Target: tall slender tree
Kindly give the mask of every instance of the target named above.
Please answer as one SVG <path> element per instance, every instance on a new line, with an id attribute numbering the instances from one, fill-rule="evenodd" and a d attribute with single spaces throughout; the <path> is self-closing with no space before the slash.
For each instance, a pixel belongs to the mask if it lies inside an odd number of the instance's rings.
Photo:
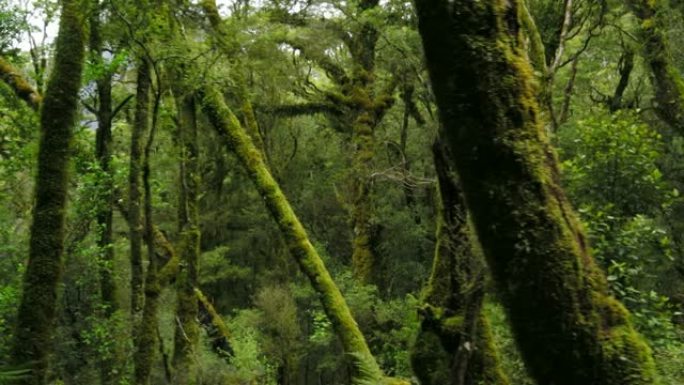
<path id="1" fill-rule="evenodd" d="M 142 210 L 142 162 L 144 142 L 149 130 L 150 95 L 151 85 L 151 77 L 149 60 L 143 57 L 139 61 L 137 69 L 137 81 L 135 115 L 135 120 L 132 128 L 128 180 L 128 214 L 130 251 L 131 269 L 131 310 L 134 315 L 142 310 L 143 302 L 143 236 L 144 228 Z"/>
<path id="2" fill-rule="evenodd" d="M 183 94 L 175 96 L 178 114 L 181 160 L 180 165 L 179 202 L 178 227 L 180 238 L 178 251 L 181 264 L 177 280 L 176 325 L 174 341 L 174 356 L 175 384 L 196 384 L 196 378 L 198 354 L 197 350 L 199 338 L 199 325 L 197 321 L 199 314 L 198 300 L 195 293 L 195 289 L 198 285 L 198 276 L 200 249 L 199 197 L 200 177 L 198 166 L 199 147 L 198 140 L 195 99 L 192 94 Z"/>
<path id="3" fill-rule="evenodd" d="M 522 51 L 519 16 L 519 1 L 489 0 L 474 2 L 467 0 L 416 0 L 419 27 L 434 92 L 444 128 L 442 134 L 453 155 L 453 163 L 461 180 L 466 201 L 484 252 L 506 309 L 520 350 L 531 374 L 539 384 L 570 385 L 650 385 L 656 382 L 654 365 L 649 348 L 630 323 L 628 311 L 609 294 L 605 278 L 591 256 L 584 232 L 560 186 L 558 163 L 541 124 L 529 66 Z"/>
<path id="4" fill-rule="evenodd" d="M 18 383 L 41 385 L 47 382 L 48 357 L 51 347 L 57 292 L 62 270 L 62 255 L 64 244 L 64 227 L 67 199 L 70 143 L 75 122 L 84 56 L 84 42 L 83 19 L 77 0 L 63 0 L 59 32 L 57 37 L 54 67 L 47 88 L 41 111 L 40 123 L 41 132 L 35 190 L 35 202 L 31 232 L 28 263 L 24 279 L 23 292 L 17 320 L 17 327 L 12 358 L 16 365 L 30 365 L 31 374 Z"/>

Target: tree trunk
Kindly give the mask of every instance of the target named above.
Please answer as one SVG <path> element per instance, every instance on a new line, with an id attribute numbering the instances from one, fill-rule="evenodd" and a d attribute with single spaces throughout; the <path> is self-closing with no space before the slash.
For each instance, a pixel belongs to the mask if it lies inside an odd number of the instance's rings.
<path id="1" fill-rule="evenodd" d="M 444 129 L 442 135 L 450 150 L 463 187 L 466 202 L 488 263 L 507 311 L 520 350 L 531 374 L 539 384 L 570 385 L 645 385 L 655 383 L 655 370 L 650 350 L 631 325 L 628 312 L 618 301 L 609 296 L 606 281 L 590 254 L 583 231 L 559 184 L 558 162 L 539 119 L 538 107 L 531 79 L 531 70 L 522 53 L 518 1 L 486 0 L 475 2 L 468 0 L 417 0 L 419 27 L 434 91 Z"/>
<path id="2" fill-rule="evenodd" d="M 375 63 L 376 45 L 380 33 L 372 23 L 366 22 L 357 27 L 348 46 L 353 60 L 353 67 L 350 85 L 341 88 L 350 99 L 353 119 L 351 128 L 353 149 L 351 170 L 352 180 L 351 220 L 353 233 L 352 250 L 352 266 L 355 277 L 364 283 L 374 283 L 382 286 L 382 262 L 375 250 L 377 241 L 378 226 L 372 194 L 372 164 L 375 157 L 375 130 L 385 111 L 378 103 L 375 93 Z M 361 18 L 364 12 L 372 12 L 380 3 L 376 0 L 361 0 L 358 5 L 358 14 Z"/>
<path id="3" fill-rule="evenodd" d="M 165 277 L 172 273 L 166 273 L 167 269 L 163 269 L 156 251 L 157 231 L 153 224 L 152 211 L 152 196 L 150 179 L 151 173 L 150 159 L 155 137 L 161 94 L 159 89 L 161 85 L 157 84 L 149 133 L 145 143 L 141 165 L 142 169 L 143 199 L 144 223 L 143 234 L 148 257 L 148 264 L 145 276 L 144 291 L 144 301 L 141 320 L 136 340 L 136 350 L 134 358 L 134 376 L 136 385 L 149 385 L 152 369 L 156 360 L 158 348 L 163 349 L 160 343 L 158 324 L 159 302 L 163 286 L 167 283 Z M 172 251 L 165 268 L 176 262 Z M 164 368 L 168 369 L 166 358 Z M 167 369 L 167 381 L 170 376 Z M 173 272 L 178 272 L 174 267 Z"/>
<path id="4" fill-rule="evenodd" d="M 174 352 L 175 384 L 184 385 L 196 384 L 198 355 L 197 348 L 199 339 L 198 308 L 198 302 L 195 292 L 195 288 L 198 284 L 198 273 L 200 249 L 200 233 L 198 203 L 200 179 L 198 167 L 198 140 L 194 97 L 190 95 L 176 95 L 180 136 L 181 162 L 179 204 L 179 225 L 180 241 L 179 254 L 181 265 L 176 284 L 177 291 L 176 314 L 176 329 L 174 339 Z"/>
<path id="5" fill-rule="evenodd" d="M 149 63 L 144 57 L 138 62 L 135 116 L 131 136 L 130 158 L 129 165 L 129 201 L 128 216 L 131 268 L 131 311 L 134 316 L 142 310 L 143 300 L 143 266 L 142 253 L 144 225 L 143 224 L 141 183 L 143 148 L 145 138 L 149 130 L 150 97 L 151 81 Z"/>
<path id="6" fill-rule="evenodd" d="M 200 90 L 202 107 L 212 124 L 228 146 L 237 156 L 251 178 L 282 233 L 290 252 L 319 295 L 324 310 L 342 344 L 344 350 L 349 356 L 354 367 L 356 385 L 364 382 L 388 384 L 395 380 L 385 379 L 366 342 L 343 297 L 309 239 L 307 234 L 279 186 L 270 173 L 261 153 L 254 145 L 237 118 L 225 104 L 220 93 L 206 85 L 204 89 Z"/>
<path id="7" fill-rule="evenodd" d="M 487 323 L 481 312 L 485 291 L 484 282 L 485 267 L 483 257 L 475 251 L 466 208 L 455 173 L 448 164 L 447 152 L 440 143 L 434 143 L 433 152 L 438 179 L 438 196 L 437 241 L 432 271 L 420 313 L 421 324 L 411 355 L 412 366 L 422 385 L 508 385 L 509 383 L 500 366 L 497 353 Z"/>
<path id="8" fill-rule="evenodd" d="M 59 33 L 57 38 L 54 68 L 47 89 L 41 112 L 41 133 L 35 190 L 35 204 L 30 235 L 29 255 L 18 316 L 12 359 L 16 365 L 28 365 L 32 370 L 30 376 L 18 382 L 22 384 L 41 385 L 45 383 L 48 366 L 48 356 L 51 346 L 57 291 L 61 276 L 68 181 L 68 167 L 72 127 L 75 123 L 84 55 L 84 34 L 82 26 L 83 21 L 78 8 L 78 2 L 71 0 L 63 0 Z"/>
<path id="9" fill-rule="evenodd" d="M 95 154 L 103 177 L 98 192 L 96 239 L 99 252 L 100 286 L 102 302 L 105 307 L 105 315 L 108 319 L 118 310 L 116 282 L 114 276 L 113 219 L 113 207 L 114 203 L 112 173 L 110 166 L 112 154 L 112 74 L 106 70 L 96 81 L 98 100 L 96 115 L 98 125 L 96 133 Z M 96 0 L 93 5 L 93 11 L 90 18 L 90 50 L 93 61 L 98 65 L 103 65 L 102 58 L 103 43 L 100 31 L 101 25 L 100 17 L 102 4 Z M 121 364 L 119 357 L 121 352 L 117 351 L 119 344 L 113 343 L 113 351 L 108 351 L 100 361 L 101 384 L 118 384 L 118 377 L 116 367 Z"/>

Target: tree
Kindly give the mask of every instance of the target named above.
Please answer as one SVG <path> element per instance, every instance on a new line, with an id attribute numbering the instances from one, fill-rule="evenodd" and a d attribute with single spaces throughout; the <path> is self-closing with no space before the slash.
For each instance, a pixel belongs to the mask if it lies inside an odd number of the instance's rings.
<path id="1" fill-rule="evenodd" d="M 68 176 L 68 167 L 72 127 L 75 122 L 84 56 L 84 43 L 83 20 L 76 0 L 63 0 L 60 21 L 60 30 L 57 38 L 55 62 L 41 110 L 41 134 L 37 173 L 29 255 L 24 281 L 22 298 L 17 320 L 18 324 L 14 344 L 13 361 L 18 365 L 28 365 L 32 370 L 31 375 L 19 383 L 39 385 L 47 382 L 48 358 L 55 314 L 57 290 L 61 275 Z"/>
<path id="2" fill-rule="evenodd" d="M 199 151 L 195 99 L 192 94 L 181 94 L 176 97 L 177 103 L 181 153 L 179 195 L 179 232 L 180 236 L 179 249 L 181 266 L 177 281 L 176 324 L 174 343 L 174 367 L 176 371 L 176 384 L 196 384 L 196 365 L 199 336 L 198 311 L 198 302 L 195 291 L 199 283 L 198 276 L 200 249 L 199 206 L 198 208 L 200 178 L 199 167 Z"/>
<path id="3" fill-rule="evenodd" d="M 531 375 L 541 384 L 655 384 L 655 369 L 650 349 L 632 327 L 627 310 L 608 294 L 605 278 L 593 260 L 582 229 L 560 186 L 556 155 L 550 147 L 540 120 L 529 65 L 522 54 L 518 2 L 490 0 L 475 3 L 468 1 L 418 0 L 416 4 L 426 58 L 443 128 L 442 135 L 453 155 L 453 163 L 460 177 L 467 205 L 498 290 L 506 307 L 517 342 Z"/>

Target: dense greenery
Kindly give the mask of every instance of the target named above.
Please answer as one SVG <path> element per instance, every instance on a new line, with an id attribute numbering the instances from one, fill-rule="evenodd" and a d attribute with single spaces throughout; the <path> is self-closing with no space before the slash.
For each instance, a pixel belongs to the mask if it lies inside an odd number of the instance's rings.
<path id="1" fill-rule="evenodd" d="M 257 384 L 636 385 L 684 384 L 684 117 L 684 7 L 681 1 L 551 0 L 387 0 L 168 1 L 164 0 L 0 0 L 0 384 Z"/>

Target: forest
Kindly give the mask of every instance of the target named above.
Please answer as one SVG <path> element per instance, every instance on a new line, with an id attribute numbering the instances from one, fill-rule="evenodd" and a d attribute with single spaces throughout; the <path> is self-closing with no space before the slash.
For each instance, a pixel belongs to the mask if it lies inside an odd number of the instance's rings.
<path id="1" fill-rule="evenodd" d="M 0 0 L 0 385 L 684 385 L 684 0 Z"/>

